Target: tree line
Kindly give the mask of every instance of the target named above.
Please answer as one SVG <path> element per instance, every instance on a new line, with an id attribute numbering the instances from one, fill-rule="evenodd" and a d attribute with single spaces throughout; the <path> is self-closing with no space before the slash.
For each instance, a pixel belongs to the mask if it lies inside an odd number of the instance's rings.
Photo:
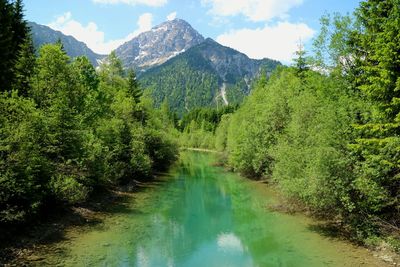
<path id="1" fill-rule="evenodd" d="M 92 193 L 102 188 L 108 188 L 138 180 L 149 180 L 153 172 L 165 170 L 177 157 L 177 144 L 174 137 L 175 128 L 160 110 L 153 108 L 152 100 L 139 86 L 134 72 L 123 70 L 121 61 L 112 53 L 96 70 L 86 57 L 69 58 L 60 43 L 43 45 L 37 52 L 33 47 L 29 29 L 24 19 L 21 1 L 0 0 L 0 51 L 2 59 L 0 65 L 0 225 L 16 225 L 28 222 L 42 214 L 51 206 L 75 204 L 85 201 Z"/>
<path id="2" fill-rule="evenodd" d="M 400 214 L 400 44 L 400 2 L 396 0 L 368 0 L 360 3 L 353 16 L 327 15 L 321 18 L 321 31 L 314 41 L 312 58 L 301 48 L 292 67 L 279 67 L 269 79 L 260 79 L 250 95 L 235 113 L 223 116 L 215 132 L 209 131 L 214 137 L 213 147 L 226 153 L 228 165 L 234 170 L 251 177 L 263 177 L 275 182 L 288 196 L 299 200 L 314 210 L 325 214 L 348 226 L 355 239 L 372 244 L 382 238 L 399 250 Z"/>

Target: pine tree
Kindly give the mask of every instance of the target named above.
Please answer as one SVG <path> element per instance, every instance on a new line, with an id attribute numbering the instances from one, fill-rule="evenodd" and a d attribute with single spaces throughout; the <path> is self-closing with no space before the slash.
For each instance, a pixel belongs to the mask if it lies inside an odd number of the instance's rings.
<path id="1" fill-rule="evenodd" d="M 12 78 L 13 54 L 13 39 L 12 16 L 12 5 L 6 0 L 0 0 L 0 59 L 0 91 L 6 91 L 10 90 L 10 84 L 9 82 Z"/>
<path id="2" fill-rule="evenodd" d="M 0 66 L 0 91 L 10 91 L 16 74 L 14 69 L 21 47 L 29 33 L 29 29 L 26 22 L 23 17 L 23 8 L 22 1 L 18 0 L 13 4 L 6 0 L 0 0 L 0 59 L 1 57 Z"/>
<path id="3" fill-rule="evenodd" d="M 73 60 L 72 65 L 75 71 L 78 71 L 75 75 L 79 78 L 79 82 L 90 90 L 92 91 L 97 89 L 99 85 L 99 78 L 94 67 L 93 66 L 90 62 L 88 58 L 84 56 L 82 56 L 75 58 L 74 61 Z"/>
<path id="4" fill-rule="evenodd" d="M 138 103 L 140 102 L 140 99 L 143 94 L 136 77 L 134 70 L 130 69 L 129 68 L 128 75 L 128 91 L 130 95 L 134 97 L 135 102 Z"/>
<path id="5" fill-rule="evenodd" d="M 353 48 L 358 76 L 356 83 L 371 104 L 370 113 L 364 115 L 364 122 L 356 126 L 358 137 L 353 147 L 359 156 L 358 177 L 355 183 L 360 204 L 360 209 L 372 212 L 378 215 L 391 214 L 387 219 L 396 217 L 399 221 L 400 199 L 398 198 L 400 191 L 400 104 L 400 0 L 369 0 L 362 3 L 356 13 L 358 21 L 361 25 L 359 31 L 354 33 L 350 44 Z"/>
<path id="6" fill-rule="evenodd" d="M 115 52 L 116 51 L 112 51 L 108 57 L 107 60 L 110 73 L 114 76 L 119 76 L 123 77 L 125 74 L 122 64 L 121 60 L 118 58 Z"/>
<path id="7" fill-rule="evenodd" d="M 18 90 L 20 96 L 25 96 L 25 97 L 30 95 L 31 84 L 31 78 L 34 72 L 36 61 L 35 51 L 32 40 L 29 35 L 25 40 L 25 41 L 21 46 L 15 67 L 15 78 L 13 86 L 13 89 Z"/>
<path id="8" fill-rule="evenodd" d="M 307 70 L 309 70 L 309 67 L 306 58 L 306 52 L 304 49 L 304 47 L 301 42 L 300 42 L 298 46 L 298 50 L 295 53 L 296 57 L 294 60 L 296 71 L 297 76 L 302 79 L 304 78 L 304 75 Z"/>
<path id="9" fill-rule="evenodd" d="M 55 44 L 59 46 L 62 51 L 66 53 L 64 45 L 60 37 L 59 37 L 55 43 Z"/>
<path id="10" fill-rule="evenodd" d="M 18 50 L 20 45 L 22 45 L 29 34 L 29 29 L 27 23 L 24 19 L 23 8 L 22 0 L 16 0 L 16 1 L 13 6 L 12 26 L 13 28 L 13 41 L 14 45 L 16 45 L 14 49 Z"/>

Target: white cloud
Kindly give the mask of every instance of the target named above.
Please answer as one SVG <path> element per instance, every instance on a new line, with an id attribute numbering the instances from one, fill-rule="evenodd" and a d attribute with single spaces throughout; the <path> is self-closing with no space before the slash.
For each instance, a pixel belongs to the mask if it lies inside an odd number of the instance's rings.
<path id="1" fill-rule="evenodd" d="M 138 29 L 134 32 L 131 34 L 134 36 L 136 36 L 143 32 L 148 31 L 152 28 L 153 20 L 153 15 L 150 13 L 143 13 L 139 18 L 137 23 L 138 27 Z"/>
<path id="2" fill-rule="evenodd" d="M 170 20 L 168 21 L 173 20 L 177 17 L 177 12 L 173 12 L 168 15 L 167 16 L 167 20 Z"/>
<path id="3" fill-rule="evenodd" d="M 167 0 L 91 0 L 95 3 L 106 4 L 126 4 L 134 6 L 137 5 L 145 5 L 155 7 L 159 7 L 165 5 L 167 2 Z"/>
<path id="4" fill-rule="evenodd" d="M 298 50 L 298 45 L 300 40 L 304 43 L 310 40 L 314 34 L 314 30 L 303 23 L 294 24 L 287 22 L 280 22 L 273 26 L 266 25 L 264 28 L 250 29 L 245 28 L 231 31 L 223 34 L 217 37 L 218 42 L 226 46 L 233 48 L 246 54 L 252 58 L 260 59 L 265 57 L 281 61 L 284 63 L 291 63 L 295 51 Z"/>
<path id="5" fill-rule="evenodd" d="M 228 16 L 243 15 L 252 21 L 267 21 L 273 18 L 279 17 L 280 18 L 286 17 L 289 10 L 294 7 L 302 4 L 304 0 L 201 0 L 202 4 L 206 6 L 211 5 L 210 13 L 215 16 Z"/>
<path id="6" fill-rule="evenodd" d="M 57 17 L 55 21 L 51 22 L 48 26 L 65 34 L 70 35 L 74 37 L 78 40 L 84 42 L 90 48 L 97 53 L 103 54 L 107 54 L 122 44 L 130 40 L 141 33 L 150 30 L 152 26 L 153 15 L 149 13 L 145 13 L 140 16 L 137 22 L 138 28 L 133 32 L 129 34 L 125 37 L 120 39 L 115 40 L 105 41 L 105 36 L 104 32 L 100 31 L 97 26 L 95 22 L 90 22 L 85 26 L 80 23 L 72 18 L 71 12 L 68 12 L 58 17 Z"/>

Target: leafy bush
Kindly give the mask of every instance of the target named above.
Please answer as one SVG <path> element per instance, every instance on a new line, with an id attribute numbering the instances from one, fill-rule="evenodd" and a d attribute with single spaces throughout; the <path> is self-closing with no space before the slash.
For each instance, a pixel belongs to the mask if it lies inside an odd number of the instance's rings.
<path id="1" fill-rule="evenodd" d="M 57 174 L 51 178 L 49 186 L 51 191 L 53 195 L 57 197 L 59 200 L 67 202 L 69 204 L 75 204 L 83 201 L 87 199 L 89 192 L 88 188 L 78 182 L 78 177 L 71 175 Z"/>

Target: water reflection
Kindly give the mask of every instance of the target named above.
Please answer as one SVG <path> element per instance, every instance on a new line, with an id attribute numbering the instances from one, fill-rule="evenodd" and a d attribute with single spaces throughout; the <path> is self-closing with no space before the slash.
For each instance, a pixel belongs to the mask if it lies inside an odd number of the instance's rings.
<path id="1" fill-rule="evenodd" d="M 218 176 L 214 169 L 204 162 L 201 154 L 193 154 L 183 160 L 181 165 L 177 170 L 176 180 L 168 185 L 167 189 L 170 193 L 161 201 L 161 205 L 151 220 L 152 237 L 146 240 L 140 240 L 140 245 L 136 252 L 136 265 L 141 266 L 252 266 L 251 254 L 244 247 L 240 239 L 233 233 L 232 200 L 226 192 L 226 185 L 218 182 Z M 169 203 L 163 207 L 162 203 Z"/>
<path id="2" fill-rule="evenodd" d="M 191 267 L 204 266 L 208 267 L 241 266 L 285 266 L 289 267 L 314 266 L 358 266 L 359 261 L 348 246 L 324 239 L 314 232 L 310 232 L 306 224 L 295 217 L 266 211 L 266 201 L 274 201 L 266 195 L 258 196 L 254 186 L 247 181 L 211 166 L 213 159 L 210 155 L 198 153 L 183 153 L 181 161 L 166 182 L 135 195 L 138 199 L 132 205 L 132 212 L 110 218 L 102 227 L 77 236 L 66 246 L 69 250 L 66 257 L 55 255 L 55 262 L 48 265 L 75 266 L 104 266 L 177 267 L 186 266 Z M 369 266 L 379 266 L 370 263 Z"/>
<path id="3" fill-rule="evenodd" d="M 243 252 L 244 249 L 242 243 L 238 237 L 233 233 L 227 233 L 229 234 L 222 233 L 224 234 L 220 234 L 217 238 L 217 242 L 219 250 L 221 250 L 225 252 L 228 251 L 237 252 Z"/>

